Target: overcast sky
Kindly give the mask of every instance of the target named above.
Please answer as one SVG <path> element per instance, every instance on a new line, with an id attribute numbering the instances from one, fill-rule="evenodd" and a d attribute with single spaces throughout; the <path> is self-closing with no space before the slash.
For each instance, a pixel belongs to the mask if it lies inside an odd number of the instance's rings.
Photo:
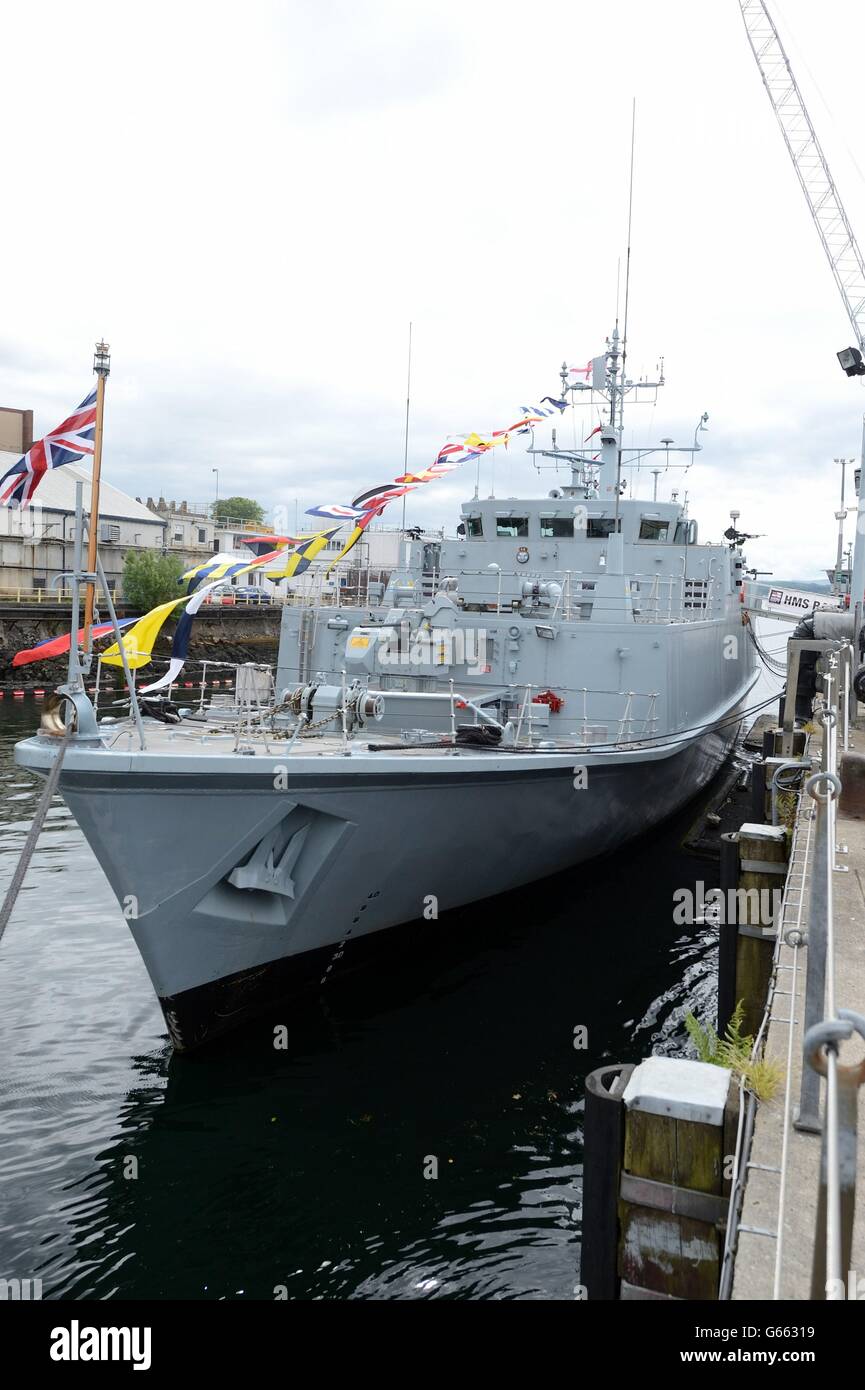
<path id="1" fill-rule="evenodd" d="M 668 383 L 656 406 L 631 409 L 625 439 L 689 441 L 702 410 L 711 414 L 703 452 L 684 482 L 703 538 L 717 538 L 738 506 L 743 529 L 767 534 L 748 548 L 750 562 L 783 576 L 817 577 L 834 558 L 839 471 L 833 457 L 860 455 L 865 379 L 847 380 L 834 355 L 853 338 L 747 43 L 737 0 L 619 0 L 615 6 L 561 0 L 317 0 L 93 5 L 33 2 L 4 8 L 3 311 L 0 321 L 0 404 L 35 408 L 38 434 L 55 424 L 88 390 L 94 338 L 106 335 L 114 356 L 106 419 L 105 477 L 133 494 L 212 500 L 218 465 L 220 494 L 253 495 L 267 506 L 339 502 L 402 471 L 408 321 L 415 323 L 409 465 L 426 465 L 449 434 L 509 425 L 519 407 L 557 389 L 560 362 L 580 363 L 601 350 L 615 318 L 617 266 L 625 246 L 631 98 L 638 102 L 628 365 L 651 373 L 663 353 Z M 775 0 L 773 11 L 854 225 L 865 240 L 865 142 L 861 119 L 861 55 L 865 48 L 865 7 L 853 0 Z M 449 525 L 475 479 L 467 473 L 411 494 L 408 522 Z M 496 492 L 547 492 L 555 477 L 536 475 L 518 442 L 497 463 Z M 661 496 L 683 481 L 672 471 L 661 480 Z"/>

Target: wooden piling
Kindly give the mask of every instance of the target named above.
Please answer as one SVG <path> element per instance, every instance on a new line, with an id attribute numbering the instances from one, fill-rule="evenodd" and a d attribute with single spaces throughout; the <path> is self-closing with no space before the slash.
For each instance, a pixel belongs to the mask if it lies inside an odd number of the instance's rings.
<path id="1" fill-rule="evenodd" d="M 738 938 L 738 928 L 734 913 L 727 913 L 726 907 L 739 885 L 739 860 L 738 831 L 720 835 L 720 887 L 724 909 L 721 914 L 719 925 L 717 1011 L 717 1032 L 719 1037 L 724 1037 L 736 1006 Z"/>
<path id="2" fill-rule="evenodd" d="M 617 1263 L 619 1189 L 624 1139 L 625 1115 L 623 1093 L 634 1069 L 632 1064 L 615 1064 L 595 1070 L 586 1077 L 583 1170 L 583 1214 L 580 1283 L 585 1287 L 589 1301 L 618 1299 L 618 1281 Z"/>
<path id="3" fill-rule="evenodd" d="M 620 1189 L 620 1228 L 619 1255 L 620 1297 L 624 1300 L 669 1298 L 712 1301 L 718 1294 L 722 1245 L 721 1232 L 728 1208 L 724 1190 L 725 1119 L 731 1071 L 691 1060 L 651 1057 L 635 1069 L 624 1091 L 625 1133 Z"/>
<path id="4" fill-rule="evenodd" d="M 775 910 L 786 878 L 788 847 L 787 836 L 784 827 L 746 823 L 738 831 L 739 887 L 735 902 L 735 916 L 737 935 L 735 1001 L 743 1001 L 744 1011 L 742 1030 L 745 1035 L 756 1035 L 763 1017 L 771 972 L 776 937 Z M 732 916 L 730 896 L 725 901 L 727 916 Z"/>

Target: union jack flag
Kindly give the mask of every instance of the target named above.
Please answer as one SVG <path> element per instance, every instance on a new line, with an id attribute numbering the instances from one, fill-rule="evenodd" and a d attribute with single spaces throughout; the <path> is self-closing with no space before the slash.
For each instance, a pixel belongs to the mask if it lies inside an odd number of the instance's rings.
<path id="1" fill-rule="evenodd" d="M 96 390 L 94 390 L 62 424 L 33 445 L 0 479 L 0 501 L 12 507 L 28 505 L 45 473 L 93 453 L 96 415 Z M 9 483 L 4 492 L 2 486 Z"/>

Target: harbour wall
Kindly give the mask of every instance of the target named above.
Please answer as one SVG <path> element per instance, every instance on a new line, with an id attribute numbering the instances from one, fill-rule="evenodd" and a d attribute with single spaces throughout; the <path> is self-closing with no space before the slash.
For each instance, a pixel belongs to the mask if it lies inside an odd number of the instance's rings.
<path id="1" fill-rule="evenodd" d="M 193 626 L 189 654 L 189 661 L 207 660 L 237 663 L 251 661 L 276 664 L 282 606 L 255 607 L 206 606 L 198 615 Z M 0 689 L 27 689 L 36 685 L 52 688 L 63 681 L 66 671 L 65 657 L 59 657 L 13 669 L 12 660 L 17 651 L 30 648 L 42 641 L 68 633 L 71 619 L 70 608 L 59 605 L 46 612 L 46 605 L 0 604 Z M 169 622 L 154 646 L 154 658 L 169 657 L 174 622 Z M 127 615 L 121 603 L 117 608 L 118 618 Z M 102 648 L 110 644 L 105 638 Z"/>

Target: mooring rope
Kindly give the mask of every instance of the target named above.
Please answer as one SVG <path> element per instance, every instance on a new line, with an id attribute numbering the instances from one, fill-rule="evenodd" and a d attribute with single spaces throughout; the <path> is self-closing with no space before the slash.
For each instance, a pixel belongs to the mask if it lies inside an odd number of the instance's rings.
<path id="1" fill-rule="evenodd" d="M 67 729 L 59 745 L 55 759 L 52 765 L 39 803 L 11 881 L 0 910 L 0 941 L 12 914 L 49 807 L 56 790 L 62 764 L 69 740 L 71 729 L 67 725 Z"/>

